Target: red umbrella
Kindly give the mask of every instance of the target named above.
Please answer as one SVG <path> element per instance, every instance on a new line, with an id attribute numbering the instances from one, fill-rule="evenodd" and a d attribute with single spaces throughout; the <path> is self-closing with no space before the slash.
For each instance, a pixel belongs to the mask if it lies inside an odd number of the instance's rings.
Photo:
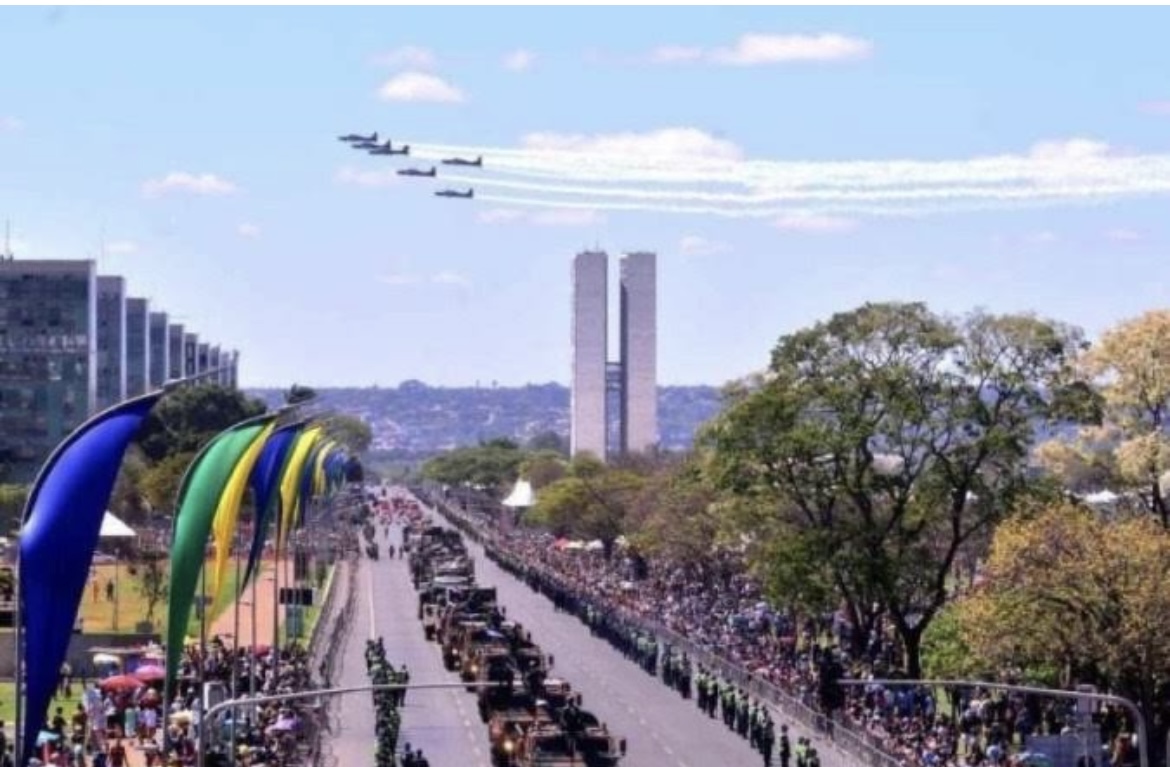
<path id="1" fill-rule="evenodd" d="M 134 690 L 144 686 L 143 682 L 133 676 L 127 675 L 116 675 L 108 678 L 102 681 L 99 686 L 103 692 L 110 692 L 119 693 Z"/>
<path id="2" fill-rule="evenodd" d="M 133 672 L 133 676 L 141 682 L 148 683 L 161 681 L 165 679 L 165 672 L 162 666 L 155 665 L 145 665 L 140 667 Z"/>

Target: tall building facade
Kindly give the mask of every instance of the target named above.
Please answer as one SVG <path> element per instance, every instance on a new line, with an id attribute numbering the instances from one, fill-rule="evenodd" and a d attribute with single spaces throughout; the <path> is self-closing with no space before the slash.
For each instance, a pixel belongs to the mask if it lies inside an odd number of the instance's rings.
<path id="1" fill-rule="evenodd" d="M 169 374 L 170 348 L 168 334 L 168 315 L 164 312 L 149 312 L 149 387 L 152 389 L 160 387 L 168 380 Z"/>
<path id="2" fill-rule="evenodd" d="M 133 397 L 143 394 L 149 389 L 150 367 L 150 340 L 149 311 L 147 299 L 131 297 L 126 299 L 126 397 Z"/>
<path id="3" fill-rule="evenodd" d="M 197 363 L 198 359 L 198 334 L 185 331 L 183 341 L 184 376 L 194 376 L 199 372 Z"/>
<path id="4" fill-rule="evenodd" d="M 656 254 L 651 252 L 633 252 L 623 256 L 620 263 L 620 330 L 622 386 L 621 441 L 624 450 L 628 452 L 643 452 L 656 447 L 658 443 L 658 429 L 657 410 Z"/>
<path id="5" fill-rule="evenodd" d="M 178 379 L 185 377 L 185 330 L 183 324 L 169 324 L 168 329 L 168 379 Z"/>
<path id="6" fill-rule="evenodd" d="M 656 254 L 648 252 L 636 252 L 623 255 L 620 264 L 619 330 L 620 358 L 615 362 L 608 360 L 608 254 L 600 251 L 585 251 L 574 257 L 572 272 L 572 321 L 571 430 L 570 450 L 573 455 L 590 453 L 604 460 L 614 453 L 641 452 L 652 449 L 658 445 L 657 410 Z M 615 405 L 618 412 L 615 433 L 610 437 L 610 413 Z"/>
<path id="7" fill-rule="evenodd" d="M 167 325 L 167 313 L 151 311 L 146 298 L 127 298 L 124 277 L 99 275 L 94 260 L 25 260 L 0 252 L 0 482 L 26 483 L 32 480 L 54 448 L 91 415 L 183 374 L 185 332 L 183 326 Z M 237 386 L 238 354 L 232 353 L 231 387 Z"/>
<path id="8" fill-rule="evenodd" d="M 570 421 L 570 448 L 573 455 L 589 453 L 602 460 L 607 459 L 607 398 L 606 394 L 607 346 L 607 278 L 608 258 L 606 252 L 586 251 L 576 255 L 572 267 L 572 317 L 571 337 L 572 355 Z"/>
<path id="9" fill-rule="evenodd" d="M 98 289 L 97 326 L 98 358 L 97 409 L 103 410 L 116 404 L 126 398 L 126 302 L 125 281 L 123 277 L 99 275 L 97 279 Z"/>
<path id="10" fill-rule="evenodd" d="M 0 462 L 3 466 L 3 482 L 28 482 L 35 476 L 40 464 L 57 444 L 92 413 L 97 396 L 97 279 L 95 262 L 88 260 L 61 261 L 0 259 Z"/>

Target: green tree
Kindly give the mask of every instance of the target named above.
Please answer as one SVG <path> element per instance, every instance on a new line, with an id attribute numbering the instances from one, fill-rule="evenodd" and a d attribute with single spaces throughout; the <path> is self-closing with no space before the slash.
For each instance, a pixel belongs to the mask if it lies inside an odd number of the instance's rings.
<path id="1" fill-rule="evenodd" d="M 317 394 L 316 390 L 310 387 L 298 385 L 294 383 L 285 395 L 285 400 L 286 404 L 298 404 L 309 401 L 316 398 Z"/>
<path id="2" fill-rule="evenodd" d="M 497 497 L 517 479 L 525 454 L 514 442 L 504 439 L 497 439 L 472 447 L 459 448 L 432 458 L 423 465 L 421 472 L 424 477 L 430 480 L 453 486 L 468 484 L 479 487 Z"/>
<path id="3" fill-rule="evenodd" d="M 366 452 L 369 448 L 373 438 L 372 430 L 368 423 L 360 418 L 343 414 L 338 414 L 329 418 L 326 424 L 325 431 L 327 438 L 335 440 L 355 455 Z"/>
<path id="4" fill-rule="evenodd" d="M 963 641 L 974 656 L 994 668 L 1019 665 L 1026 669 L 1057 669 L 1060 686 L 1089 682 L 1137 701 L 1148 720 L 1157 727 L 1151 742 L 1161 745 L 1165 736 L 1164 693 L 1159 694 L 1160 682 L 1170 676 L 1170 592 L 1164 587 L 1170 574 L 1170 536 L 1157 518 L 1145 513 L 1111 520 L 1084 508 L 1062 503 L 1050 505 L 1038 514 L 1007 521 L 998 527 L 986 568 L 984 585 L 957 603 L 957 614 Z"/>
<path id="5" fill-rule="evenodd" d="M 144 494 L 142 482 L 149 468 L 140 447 L 132 444 L 125 454 L 110 500 L 109 507 L 112 512 L 132 525 L 141 522 L 147 518 L 151 509 L 151 505 Z"/>
<path id="6" fill-rule="evenodd" d="M 769 536 L 754 548 L 759 553 L 812 558 L 797 569 L 787 565 L 785 578 L 815 574 L 818 583 L 829 583 L 847 605 L 861 634 L 873 621 L 873 601 L 888 615 L 903 645 L 906 672 L 920 677 L 922 634 L 948 599 L 947 581 L 960 554 L 978 544 L 1029 490 L 1027 460 L 1036 420 L 1051 415 L 1052 396 L 1069 382 L 1069 362 L 1081 342 L 1077 330 L 1030 316 L 974 313 L 958 320 L 936 316 L 922 303 L 868 304 L 780 339 L 773 353 L 769 374 L 753 387 L 745 387 L 706 432 L 702 441 L 714 450 L 713 475 L 719 488 L 739 494 L 754 511 L 757 526 L 744 532 Z M 821 600 L 820 588 L 807 596 Z"/>
<path id="7" fill-rule="evenodd" d="M 7 536 L 22 525 L 22 516 L 30 488 L 28 485 L 14 484 L 1 484 L 0 489 L 0 535 Z"/>
<path id="8" fill-rule="evenodd" d="M 140 573 L 137 586 L 140 594 L 146 602 L 146 617 L 147 621 L 153 621 L 155 608 L 162 602 L 166 600 L 169 589 L 169 581 L 167 565 L 167 556 L 165 552 L 142 552 L 140 556 Z"/>
<path id="9" fill-rule="evenodd" d="M 235 390 L 216 385 L 187 386 L 163 398 L 147 418 L 136 440 L 148 461 L 154 464 L 174 454 L 196 452 L 208 441 L 221 431 L 242 420 L 264 413 L 267 409 L 264 403 Z"/>
<path id="10" fill-rule="evenodd" d="M 533 452 L 546 451 L 550 451 L 558 454 L 567 457 L 569 452 L 567 441 L 565 438 L 555 431 L 544 431 L 533 436 L 526 444 L 526 449 Z"/>
<path id="11" fill-rule="evenodd" d="M 542 491 L 528 517 L 529 521 L 546 526 L 556 534 L 601 541 L 607 558 L 612 555 L 615 543 L 625 530 L 626 516 L 645 484 L 645 478 L 627 471 L 612 470 L 585 476 L 571 475 L 552 483 Z"/>
<path id="12" fill-rule="evenodd" d="M 1041 464 L 1064 482 L 1069 489 L 1079 492 L 1108 488 L 1133 491 L 1132 495 L 1148 513 L 1156 515 L 1163 525 L 1170 527 L 1170 328 L 1170 310 L 1155 310 L 1121 323 L 1104 333 L 1098 343 L 1080 358 L 1086 387 L 1099 384 L 1098 420 L 1092 427 L 1082 429 L 1074 439 L 1058 439 L 1042 445 L 1039 454 Z"/>
<path id="13" fill-rule="evenodd" d="M 518 468 L 519 476 L 529 480 L 535 492 L 566 476 L 568 470 L 567 461 L 559 453 L 548 450 L 541 450 L 527 454 Z"/>
<path id="14" fill-rule="evenodd" d="M 139 485 L 139 490 L 144 499 L 156 512 L 171 513 L 174 507 L 179 487 L 183 477 L 196 454 L 195 451 L 170 455 L 146 469 L 141 478 Z"/>

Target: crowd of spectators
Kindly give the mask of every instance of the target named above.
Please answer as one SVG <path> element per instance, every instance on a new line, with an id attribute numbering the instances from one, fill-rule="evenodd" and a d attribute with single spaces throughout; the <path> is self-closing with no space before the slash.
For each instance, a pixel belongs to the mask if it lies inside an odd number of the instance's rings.
<path id="1" fill-rule="evenodd" d="M 208 738 L 208 765 L 226 764 L 227 749 L 235 747 L 239 767 L 294 767 L 307 751 L 319 716 L 301 705 L 263 704 L 227 711 L 217 719 L 217 732 L 210 732 L 203 726 L 204 702 L 199 694 L 203 681 L 219 692 L 212 701 L 229 696 L 234 688 L 242 698 L 306 690 L 314 684 L 306 651 L 297 644 L 275 651 L 268 647 L 232 649 L 216 636 L 209 641 L 204 653 L 197 644 L 186 647 L 182 656 L 171 703 L 164 717 L 161 667 L 145 663 L 132 674 L 119 674 L 86 684 L 74 711 L 56 707 L 32 765 L 44 764 L 59 767 L 127 767 L 137 765 L 174 767 L 197 764 L 198 738 Z M 69 693 L 74 681 L 63 673 L 61 694 Z M 157 675 L 142 671 L 157 668 Z"/>
<path id="2" fill-rule="evenodd" d="M 490 541 L 602 609 L 636 617 L 645 624 L 657 624 L 729 662 L 813 710 L 823 710 L 818 678 L 823 660 L 832 657 L 848 676 L 859 680 L 897 677 L 902 651 L 893 633 L 879 627 L 857 642 L 844 610 L 796 621 L 791 616 L 772 609 L 739 553 L 726 550 L 698 562 L 684 563 L 627 556 L 621 547 L 608 559 L 599 545 L 567 546 L 550 535 L 523 528 L 496 529 L 483 516 L 476 521 Z M 1027 761 L 1027 741 L 1031 736 L 1067 733 L 1075 720 L 1071 704 L 1064 701 L 981 690 L 961 690 L 944 693 L 942 702 L 934 688 L 869 685 L 849 687 L 827 730 L 844 730 L 903 767 L 957 767 Z M 1107 708 L 1099 724 L 1109 746 L 1090 756 L 1093 767 L 1132 762 L 1132 747 L 1123 716 Z"/>

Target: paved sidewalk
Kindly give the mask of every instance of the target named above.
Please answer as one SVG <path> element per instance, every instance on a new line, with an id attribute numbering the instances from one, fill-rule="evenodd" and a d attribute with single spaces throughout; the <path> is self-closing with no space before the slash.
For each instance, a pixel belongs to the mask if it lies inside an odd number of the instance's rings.
<path id="1" fill-rule="evenodd" d="M 264 561 L 258 577 L 254 578 L 239 599 L 239 645 L 251 646 L 255 635 L 255 645 L 268 646 L 272 644 L 274 628 L 274 604 L 275 596 L 273 588 L 275 565 L 272 561 Z M 236 606 L 232 603 L 216 619 L 209 628 L 207 636 L 234 637 L 236 630 Z M 287 568 L 281 570 L 282 580 L 286 573 L 291 573 L 291 562 Z M 255 607 L 256 627 L 253 635 L 253 603 Z M 282 610 L 278 619 L 282 622 L 284 618 Z M 285 560 L 280 563 L 283 569 Z"/>

